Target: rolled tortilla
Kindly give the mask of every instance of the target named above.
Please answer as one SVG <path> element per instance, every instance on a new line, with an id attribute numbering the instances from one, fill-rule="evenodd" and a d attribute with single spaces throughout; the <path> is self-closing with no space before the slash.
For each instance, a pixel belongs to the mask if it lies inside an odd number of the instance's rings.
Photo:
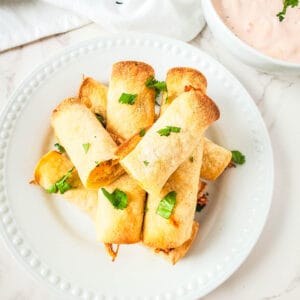
<path id="1" fill-rule="evenodd" d="M 149 66 L 143 63 L 133 62 L 122 62 L 114 64 L 111 77 L 109 88 L 107 124 L 108 129 L 124 138 L 130 137 L 142 129 L 152 125 L 154 118 L 154 108 L 155 104 L 153 91 L 145 88 L 145 83 L 149 76 L 154 74 L 153 69 Z M 141 233 L 144 211 L 144 205 L 146 193 L 138 184 L 135 179 L 126 174 L 110 185 L 106 187 L 109 192 L 113 192 L 117 188 L 127 194 L 128 198 L 128 206 L 123 210 L 115 209 L 103 194 L 102 190 L 99 190 L 99 198 L 96 223 L 97 236 L 98 240 L 108 244 L 127 244 L 139 242 L 141 238 Z M 132 93 L 139 94 L 134 105 L 122 104 L 118 102 L 121 92 Z M 126 154 L 133 149 L 127 148 L 127 141 L 118 148 L 126 149 Z"/>
<path id="2" fill-rule="evenodd" d="M 106 119 L 107 95 L 108 87 L 90 77 L 86 77 L 88 78 L 84 78 L 80 87 L 78 95 L 79 101 L 84 104 L 94 113 L 98 114 L 102 116 L 105 123 Z"/>
<path id="3" fill-rule="evenodd" d="M 154 71 L 152 67 L 142 62 L 130 61 L 124 61 L 113 64 L 110 82 L 109 84 L 107 108 L 107 130 L 112 133 L 126 140 L 130 138 L 134 134 L 143 128 L 153 124 L 155 113 L 154 109 L 155 99 L 155 91 L 145 86 L 146 81 L 150 76 L 154 76 Z M 133 105 L 120 103 L 119 100 L 122 93 L 137 95 L 137 97 Z"/>
<path id="4" fill-rule="evenodd" d="M 145 192 L 137 183 L 136 181 L 126 174 L 124 175 L 108 186 L 104 187 L 107 191 L 111 193 L 116 189 L 123 191 L 128 196 L 128 204 L 126 208 L 121 210 L 114 207 L 106 197 L 101 189 L 99 189 L 98 198 L 99 203 L 97 211 L 96 224 L 97 239 L 105 243 L 116 244 L 129 244 L 139 242 L 141 237 L 141 230 L 144 210 Z"/>
<path id="5" fill-rule="evenodd" d="M 114 153 L 117 148 L 117 146 L 106 130 L 103 127 L 94 114 L 83 104 L 79 103 L 77 99 L 65 99 L 53 112 L 51 123 L 59 142 L 63 145 L 71 160 L 78 171 L 80 179 L 86 188 L 95 189 L 111 183 L 119 177 L 124 172 L 118 162 Z"/>
<path id="6" fill-rule="evenodd" d="M 231 152 L 225 148 L 221 146 L 216 144 L 204 136 L 204 146 L 203 144 L 204 149 L 203 153 L 202 164 L 200 174 L 200 178 L 210 181 L 215 180 L 221 175 L 229 164 L 231 160 L 232 156 Z M 123 158 L 131 152 L 141 140 L 142 138 L 138 132 L 128 140 L 118 147 L 118 149 L 115 154 L 121 159 Z"/>
<path id="7" fill-rule="evenodd" d="M 149 195 L 147 205 L 147 210 L 145 214 L 143 234 L 143 243 L 151 247 L 163 249 L 169 254 L 170 249 L 181 247 L 191 237 L 194 217 L 197 201 L 197 196 L 199 188 L 199 178 L 203 154 L 203 131 L 198 133 L 201 135 L 201 140 L 191 154 L 189 158 L 185 160 L 171 176 L 158 196 Z M 174 98 L 185 92 L 185 86 L 193 86 L 193 89 L 199 89 L 199 93 L 205 93 L 206 87 L 206 81 L 204 76 L 199 72 L 193 69 L 187 68 L 175 68 L 168 71 L 166 80 L 168 91 L 171 97 L 167 102 L 163 101 L 161 107 L 161 116 L 168 111 L 165 107 L 171 107 Z M 170 218 L 166 220 L 156 213 L 157 208 L 162 198 L 171 191 L 177 192 L 176 199 L 176 205 Z"/>
<path id="8" fill-rule="evenodd" d="M 186 67 L 177 67 L 175 68 L 171 68 L 167 73 L 166 79 L 166 83 L 168 91 L 163 93 L 162 102 L 160 110 L 160 114 L 163 114 L 165 111 L 173 101 L 176 98 L 185 91 L 186 87 L 190 87 L 191 86 L 195 89 L 203 92 L 205 94 L 207 86 L 207 81 L 205 77 L 202 73 L 195 69 Z"/>
<path id="9" fill-rule="evenodd" d="M 57 182 L 59 180 L 70 170 L 74 167 L 71 161 L 64 155 L 56 151 L 49 151 L 40 159 L 35 168 L 34 175 L 34 181 L 45 189 L 47 189 Z M 81 182 L 76 170 L 74 170 L 71 176 L 68 180 L 68 183 L 73 187 L 62 195 L 62 197 L 75 206 L 92 217 L 92 219 L 95 219 L 97 205 L 98 199 L 98 194 L 96 190 L 89 190 L 84 187 Z"/>
<path id="10" fill-rule="evenodd" d="M 147 207 L 144 219 L 143 234 L 143 243 L 148 246 L 153 248 L 166 249 L 176 248 L 180 246 L 191 237 L 193 221 L 197 202 L 197 198 L 200 170 L 202 161 L 203 143 L 203 137 L 193 152 L 194 154 L 192 161 L 188 160 L 181 164 L 177 170 L 173 173 L 164 186 L 159 195 L 148 194 Z M 176 203 L 170 218 L 166 219 L 157 213 L 157 209 L 162 198 L 164 198 L 171 191 L 176 191 Z"/>
<path id="11" fill-rule="evenodd" d="M 138 181 L 143 188 L 149 193 L 157 196 L 168 179 L 171 175 L 190 155 L 195 148 L 199 143 L 206 128 L 214 121 L 219 118 L 219 110 L 213 101 L 201 92 L 193 90 L 182 94 L 174 100 L 170 106 L 166 111 L 153 125 L 146 133 L 142 140 L 138 143 L 134 150 L 124 157 L 120 162 L 127 172 L 129 174 Z M 176 127 L 180 128 L 180 132 L 173 132 L 168 136 L 161 136 L 158 131 L 168 126 Z"/>
<path id="12" fill-rule="evenodd" d="M 202 73 L 197 70 L 191 68 L 183 67 L 177 67 L 170 69 L 167 73 L 166 80 L 166 84 L 168 89 L 168 93 L 164 92 L 161 107 L 160 114 L 163 114 L 168 107 L 169 107 L 173 100 L 186 90 L 193 89 L 201 91 L 206 94 L 207 82 L 205 77 Z M 231 152 L 228 150 L 214 143 L 205 137 L 204 141 L 204 145 L 203 158 L 200 177 L 205 180 L 215 180 L 220 176 L 231 161 Z"/>
<path id="13" fill-rule="evenodd" d="M 214 143 L 210 140 L 204 137 L 204 142 L 203 161 L 200 176 L 202 179 L 212 181 L 217 179 L 224 171 L 229 164 L 232 158 L 232 152 Z"/>
<path id="14" fill-rule="evenodd" d="M 199 223 L 198 223 L 194 221 L 193 224 L 192 228 L 192 232 L 190 238 L 183 243 L 183 244 L 176 248 L 170 249 L 158 249 L 160 248 L 155 249 L 155 252 L 171 262 L 173 265 L 175 264 L 182 258 L 186 255 L 197 235 L 199 228 Z"/>

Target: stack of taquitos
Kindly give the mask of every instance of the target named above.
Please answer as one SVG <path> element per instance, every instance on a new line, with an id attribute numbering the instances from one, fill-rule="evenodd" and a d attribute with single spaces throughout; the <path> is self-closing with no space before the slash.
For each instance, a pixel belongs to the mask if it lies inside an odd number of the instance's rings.
<path id="1" fill-rule="evenodd" d="M 144 243 L 167 253 L 173 263 L 177 261 L 187 250 L 197 231 L 197 224 L 192 228 L 198 182 L 204 148 L 203 163 L 201 173 L 206 161 L 205 157 L 210 157 L 212 146 L 220 147 L 203 138 L 204 131 L 212 122 L 218 118 L 219 112 L 213 102 L 205 95 L 206 81 L 202 74 L 192 69 L 184 68 L 176 68 L 169 71 L 166 82 L 169 96 L 166 103 L 166 94 L 164 95 L 161 116 L 143 137 L 136 133 L 152 125 L 154 118 L 154 90 L 146 87 L 145 83 L 148 77 L 154 76 L 153 68 L 143 63 L 133 62 L 122 62 L 114 65 L 108 92 L 108 99 L 101 99 L 96 111 L 97 97 L 105 97 L 106 89 L 103 85 L 97 86 L 97 82 L 85 79 L 81 88 L 82 101 L 65 101 L 80 104 L 80 112 L 83 104 L 91 109 L 91 113 L 101 113 L 108 124 L 107 128 L 115 139 L 122 142 L 134 135 L 134 142 L 127 141 L 118 148 L 126 151 L 116 151 L 121 157 L 121 163 L 130 175 L 119 176 L 124 172 L 116 162 L 114 154 L 106 158 L 112 162 L 110 166 L 117 167 L 117 172 L 113 172 L 107 180 L 107 174 L 100 174 L 100 182 L 97 178 L 90 184 L 90 170 L 86 171 L 87 167 L 82 168 L 82 163 L 75 157 L 75 165 L 81 179 L 90 188 L 104 188 L 111 193 L 116 189 L 120 189 L 128 195 L 128 206 L 122 210 L 115 209 L 99 189 L 99 194 L 97 214 L 97 238 L 105 243 L 112 244 L 134 243 L 140 241 L 142 223 L 144 212 L 145 189 L 149 193 L 148 206 L 146 213 L 143 237 Z M 165 239 L 159 238 L 151 243 L 151 230 L 160 223 L 165 225 L 166 219 L 156 214 L 155 208 L 163 196 L 170 190 L 181 189 L 185 184 L 190 186 L 188 198 L 184 197 L 183 193 L 177 192 L 177 202 L 171 217 L 166 221 L 178 228 Z M 64 131 L 64 122 L 61 121 L 58 137 L 60 142 L 65 146 L 69 155 L 75 145 L 67 146 L 74 142 L 74 138 L 69 141 L 60 131 Z M 138 94 L 135 105 L 122 104 L 118 101 L 121 93 Z M 210 177 L 214 179 L 222 172 L 227 165 L 228 156 L 224 155 L 223 166 L 217 166 Z M 171 126 L 180 128 L 180 132 L 172 133 L 168 136 L 157 134 L 160 130 Z M 163 227 L 158 226 L 157 236 L 165 235 Z M 189 216 L 185 225 L 178 222 L 183 216 Z M 87 87 L 91 90 L 93 94 L 89 100 L 89 91 L 82 91 Z M 206 168 L 206 174 L 214 170 L 214 163 L 211 168 Z M 110 149 L 116 149 L 114 144 L 109 141 Z M 73 149 L 73 158 L 80 151 Z M 83 209 L 94 214 L 95 209 Z M 53 123 L 57 131 L 57 122 L 55 117 Z M 208 144 L 211 146 L 208 151 L 205 150 Z M 61 111 L 62 104 L 55 112 Z M 97 134 L 103 131 L 96 129 Z M 185 181 L 190 176 L 191 180 Z M 84 142 L 81 137 L 80 143 Z"/>

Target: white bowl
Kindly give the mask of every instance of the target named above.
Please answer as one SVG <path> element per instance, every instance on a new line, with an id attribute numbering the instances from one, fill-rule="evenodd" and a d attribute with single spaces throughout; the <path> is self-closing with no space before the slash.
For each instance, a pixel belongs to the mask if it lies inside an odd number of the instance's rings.
<path id="1" fill-rule="evenodd" d="M 225 47 L 236 57 L 245 63 L 252 66 L 267 72 L 294 75 L 300 75 L 300 64 L 288 62 L 270 57 L 258 51 L 247 44 L 236 36 L 226 25 L 217 13 L 211 0 L 202 0 L 203 12 L 209 27 L 216 39 Z"/>

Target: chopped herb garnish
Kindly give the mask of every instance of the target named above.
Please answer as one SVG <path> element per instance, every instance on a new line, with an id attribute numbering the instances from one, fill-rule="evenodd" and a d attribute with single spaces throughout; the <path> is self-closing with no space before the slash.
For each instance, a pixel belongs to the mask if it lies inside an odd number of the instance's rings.
<path id="1" fill-rule="evenodd" d="M 171 132 L 178 133 L 180 132 L 181 128 L 179 127 L 170 126 L 166 126 L 166 127 L 161 129 L 157 131 L 160 135 L 161 136 L 169 136 Z"/>
<path id="2" fill-rule="evenodd" d="M 87 153 L 90 147 L 90 143 L 84 143 L 86 144 L 82 144 L 83 148 L 85 152 L 86 153 Z"/>
<path id="3" fill-rule="evenodd" d="M 206 205 L 207 204 L 202 205 L 198 203 L 197 202 L 196 211 L 198 212 L 202 211 L 202 210 Z"/>
<path id="4" fill-rule="evenodd" d="M 167 103 L 169 98 L 168 92 L 165 100 L 165 103 Z"/>
<path id="5" fill-rule="evenodd" d="M 166 219 L 169 219 L 175 206 L 176 202 L 176 195 L 177 195 L 175 191 L 171 191 L 161 200 L 157 208 L 156 213 L 162 217 Z"/>
<path id="6" fill-rule="evenodd" d="M 297 7 L 295 6 L 299 5 L 299 0 L 285 0 L 283 4 L 283 6 L 282 11 L 278 12 L 276 16 L 278 17 L 280 22 L 282 22 L 284 20 L 287 10 L 287 9 L 290 5 L 291 8 Z"/>
<path id="7" fill-rule="evenodd" d="M 239 151 L 238 150 L 234 150 L 230 152 L 232 152 L 232 160 L 235 164 L 239 164 L 241 165 L 245 163 L 246 159 L 244 155 Z"/>
<path id="8" fill-rule="evenodd" d="M 134 104 L 136 99 L 138 95 L 136 94 L 132 94 L 122 93 L 122 94 L 119 99 L 119 103 L 132 105 Z"/>
<path id="9" fill-rule="evenodd" d="M 45 190 L 49 193 L 56 193 L 58 190 L 57 186 L 55 185 L 57 184 L 54 184 Z"/>
<path id="10" fill-rule="evenodd" d="M 127 207 L 128 203 L 128 196 L 122 191 L 118 189 L 116 189 L 112 192 L 114 193 L 109 193 L 105 188 L 101 188 L 102 191 L 104 195 L 111 203 L 114 207 L 114 208 L 123 210 L 124 209 Z"/>
<path id="11" fill-rule="evenodd" d="M 54 184 L 45 190 L 49 193 L 57 193 L 58 191 L 62 194 L 63 194 L 67 191 L 73 188 L 67 181 L 67 179 L 71 176 L 74 169 L 74 167 L 68 171 L 65 175 Z"/>
<path id="12" fill-rule="evenodd" d="M 96 166 L 100 165 L 99 164 L 99 161 L 95 161 Z"/>
<path id="13" fill-rule="evenodd" d="M 194 157 L 192 156 L 190 156 L 189 159 L 190 162 L 194 162 Z"/>
<path id="14" fill-rule="evenodd" d="M 105 127 L 106 125 L 104 118 L 101 114 L 96 113 L 95 115 L 99 122 Z"/>
<path id="15" fill-rule="evenodd" d="M 143 160 L 144 165 L 147 166 L 149 165 L 149 162 L 145 160 L 144 162 Z"/>
<path id="16" fill-rule="evenodd" d="M 144 136 L 146 132 L 145 128 L 141 129 L 139 133 L 140 137 L 143 137 Z"/>
<path id="17" fill-rule="evenodd" d="M 57 149 L 58 152 L 63 153 L 65 152 L 65 150 L 63 146 L 58 143 L 55 143 L 54 145 Z"/>
<path id="18" fill-rule="evenodd" d="M 202 211 L 202 210 L 206 205 L 207 201 L 208 203 L 208 198 L 209 194 L 207 192 L 202 195 L 203 196 L 198 197 L 197 201 L 196 212 L 198 212 Z"/>
<path id="19" fill-rule="evenodd" d="M 167 86 L 165 81 L 160 81 L 156 80 L 153 76 L 150 76 L 146 81 L 145 83 L 146 87 L 155 89 L 156 98 L 162 91 L 168 92 L 167 91 Z"/>

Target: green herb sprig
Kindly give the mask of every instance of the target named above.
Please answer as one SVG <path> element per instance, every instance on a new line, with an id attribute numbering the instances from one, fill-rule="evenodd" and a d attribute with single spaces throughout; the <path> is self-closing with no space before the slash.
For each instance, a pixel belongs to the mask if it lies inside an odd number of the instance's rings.
<path id="1" fill-rule="evenodd" d="M 159 130 L 156 132 L 160 134 L 160 136 L 169 136 L 172 132 L 174 133 L 178 133 L 182 130 L 181 129 L 180 127 L 170 126 L 166 126 L 166 127 Z"/>
<path id="2" fill-rule="evenodd" d="M 86 153 L 88 152 L 90 147 L 90 143 L 84 143 L 86 144 L 82 144 L 85 154 Z"/>
<path id="3" fill-rule="evenodd" d="M 104 118 L 101 114 L 95 113 L 95 115 L 98 120 L 103 126 L 104 128 L 106 125 L 106 123 Z"/>
<path id="4" fill-rule="evenodd" d="M 246 161 L 245 155 L 240 152 L 241 151 L 236 150 L 233 150 L 231 151 L 232 155 L 232 159 L 233 163 L 241 165 L 245 163 Z"/>
<path id="5" fill-rule="evenodd" d="M 171 215 L 176 204 L 176 198 L 177 194 L 175 191 L 171 191 L 162 199 L 161 200 L 157 208 L 156 213 L 162 217 L 166 219 L 169 219 Z"/>
<path id="6" fill-rule="evenodd" d="M 283 6 L 282 11 L 278 12 L 276 16 L 278 17 L 280 22 L 282 22 L 284 20 L 287 10 L 288 6 L 289 7 L 293 8 L 299 5 L 299 0 L 285 0 L 283 4 Z"/>
<path id="7" fill-rule="evenodd" d="M 138 95 L 136 94 L 132 94 L 122 93 L 122 94 L 119 99 L 119 103 L 133 105 L 135 102 Z"/>
<path id="8" fill-rule="evenodd" d="M 105 188 L 101 188 L 102 191 L 104 195 L 110 202 L 113 206 L 114 208 L 123 210 L 124 209 L 128 206 L 128 197 L 126 193 L 118 189 L 116 189 L 111 193 L 108 192 Z"/>
<path id="9" fill-rule="evenodd" d="M 140 138 L 141 137 L 145 136 L 146 132 L 145 128 L 142 128 L 139 133 Z"/>
<path id="10" fill-rule="evenodd" d="M 59 192 L 62 194 L 63 194 L 67 191 L 73 188 L 67 181 L 67 179 L 71 176 L 73 171 L 75 169 L 74 167 L 71 169 L 61 178 L 54 184 L 45 190 L 49 193 L 55 193 Z"/>
<path id="11" fill-rule="evenodd" d="M 160 81 L 156 80 L 153 76 L 150 76 L 146 81 L 145 83 L 146 87 L 151 88 L 153 88 L 155 91 L 155 98 L 158 98 L 161 92 L 167 92 L 166 102 L 168 98 L 168 91 L 167 86 L 165 81 Z M 156 105 L 160 106 L 160 105 L 157 100 L 155 101 Z"/>
<path id="12" fill-rule="evenodd" d="M 58 152 L 63 153 L 65 152 L 65 148 L 61 145 L 59 143 L 55 143 L 54 145 L 56 148 Z"/>

